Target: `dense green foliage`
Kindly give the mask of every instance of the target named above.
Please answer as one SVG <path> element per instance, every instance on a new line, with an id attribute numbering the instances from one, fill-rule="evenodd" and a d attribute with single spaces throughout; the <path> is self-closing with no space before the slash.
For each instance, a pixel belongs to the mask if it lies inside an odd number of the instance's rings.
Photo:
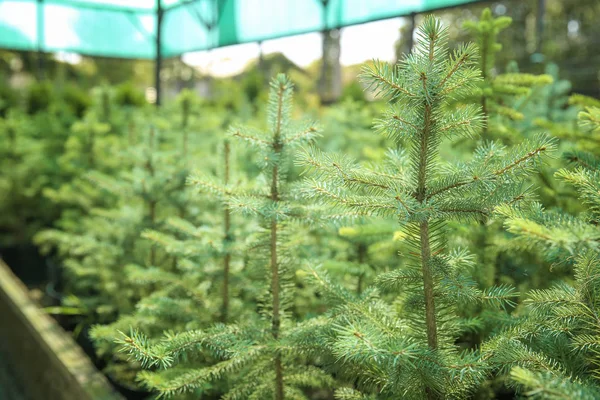
<path id="1" fill-rule="evenodd" d="M 464 250 L 447 251 L 445 225 L 452 219 L 466 222 L 484 220 L 498 205 L 520 203 L 527 198 L 521 182 L 538 158 L 553 148 L 552 141 L 542 136 L 509 149 L 493 142 L 477 148 L 471 161 L 453 165 L 441 162 L 438 148 L 444 141 L 463 136 L 471 138 L 482 129 L 480 108 L 475 106 L 452 106 L 455 100 L 465 98 L 478 88 L 479 72 L 476 68 L 477 52 L 474 46 L 467 45 L 448 55 L 446 31 L 437 19 L 429 18 L 421 28 L 415 49 L 392 73 L 386 65 L 378 64 L 365 71 L 365 77 L 378 91 L 392 99 L 390 109 L 378 126 L 403 152 L 390 148 L 387 162 L 372 169 L 361 168 L 343 155 L 331 155 L 310 149 L 302 158 L 302 164 L 317 171 L 316 177 L 308 182 L 308 191 L 315 197 L 333 205 L 342 213 L 389 218 L 400 223 L 406 244 L 401 265 L 377 276 L 375 289 L 355 299 L 315 270 L 316 279 L 332 302 L 329 333 L 324 333 L 337 359 L 343 361 L 343 373 L 369 391 L 379 392 L 381 398 L 394 398 L 400 394 L 404 398 L 465 397 L 484 378 L 486 366 L 477 353 L 460 351 L 454 342 L 470 327 L 471 321 L 460 319 L 459 310 L 466 304 L 479 302 L 501 307 L 512 304 L 513 289 L 505 285 L 479 289 L 468 273 L 473 266 L 472 257 Z M 391 293 L 390 303 L 376 297 L 378 292 Z M 378 306 L 372 310 L 364 305 L 371 303 Z"/>
<path id="2" fill-rule="evenodd" d="M 60 304 L 47 311 L 68 315 L 76 334 L 90 336 L 106 373 L 123 386 L 164 397 L 182 399 L 419 399 L 524 397 L 567 399 L 600 397 L 599 255 L 600 183 L 600 105 L 597 100 L 570 93 L 570 85 L 552 63 L 543 75 L 521 74 L 514 63 L 498 75 L 495 62 L 502 53 L 499 38 L 510 30 L 510 18 L 494 18 L 489 10 L 464 26 L 473 43 L 456 45 L 449 41 L 449 30 L 434 16 L 423 20 L 412 51 L 394 66 L 378 61 L 364 67 L 361 81 L 347 89 L 344 100 L 327 108 L 310 109 L 314 102 L 281 73 L 270 80 L 268 94 L 258 73 L 245 82 L 213 81 L 216 98 L 206 100 L 185 89 L 174 102 L 160 109 L 150 108 L 130 84 L 97 87 L 90 95 L 67 85 L 57 92 L 48 81 L 34 85 L 22 96 L 0 87 L 0 245 L 4 248 L 32 242 L 60 267 Z M 367 85 L 367 97 L 356 90 Z"/>

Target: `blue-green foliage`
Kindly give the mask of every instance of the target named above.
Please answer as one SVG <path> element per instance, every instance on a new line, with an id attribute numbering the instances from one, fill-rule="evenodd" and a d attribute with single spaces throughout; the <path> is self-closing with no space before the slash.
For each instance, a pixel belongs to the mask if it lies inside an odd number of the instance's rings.
<path id="1" fill-rule="evenodd" d="M 301 156 L 300 163 L 313 172 L 306 182 L 305 191 L 309 198 L 332 206 L 338 217 L 374 217 L 397 221 L 403 231 L 405 246 L 401 264 L 375 277 L 375 286 L 358 296 L 347 291 L 319 268 L 312 269 L 314 281 L 330 301 L 329 321 L 321 329 L 321 339 L 338 363 L 332 367 L 337 374 L 366 393 L 378 394 L 382 398 L 464 397 L 476 388 L 488 374 L 487 366 L 478 352 L 460 350 L 454 343 L 474 323 L 459 317 L 460 306 L 474 302 L 502 308 L 513 304 L 514 290 L 506 285 L 480 289 L 470 276 L 474 259 L 464 250 L 446 250 L 445 227 L 448 220 L 477 221 L 487 219 L 499 205 L 526 202 L 527 191 L 522 182 L 539 162 L 540 157 L 553 149 L 553 140 L 541 135 L 510 149 L 495 142 L 480 145 L 469 161 L 454 164 L 441 161 L 438 151 L 441 144 L 458 137 L 473 138 L 482 128 L 481 107 L 455 105 L 478 89 L 477 48 L 467 44 L 450 54 L 447 45 L 447 31 L 436 18 L 428 18 L 418 32 L 417 47 L 395 69 L 380 62 L 365 70 L 364 77 L 378 94 L 390 99 L 389 110 L 377 123 L 376 129 L 391 140 L 399 150 L 390 149 L 384 162 L 365 168 L 344 154 L 328 154 L 314 148 L 307 149 Z M 346 388 L 340 392 L 341 399 L 349 395 Z"/>
<path id="2" fill-rule="evenodd" d="M 495 59 L 501 49 L 497 39 L 512 21 L 485 10 L 478 21 L 464 24 L 476 44 L 453 45 L 439 19 L 427 17 L 418 32 L 415 49 L 396 65 L 373 61 L 364 68 L 361 85 L 369 87 L 364 98 L 354 93 L 340 103 L 310 111 L 310 72 L 296 72 L 300 107 L 292 107 L 293 85 L 284 74 L 271 80 L 268 101 L 258 73 L 243 81 L 214 79 L 215 98 L 205 100 L 186 90 L 161 109 L 150 108 L 131 84 L 96 88 L 90 97 L 71 86 L 56 90 L 48 83 L 32 85 L 19 102 L 17 94 L 0 89 L 0 195 L 0 222 L 0 246 L 34 242 L 62 270 L 62 280 L 55 282 L 61 304 L 47 309 L 76 325 L 74 334 L 89 333 L 106 374 L 128 388 L 153 392 L 150 396 L 184 399 L 488 399 L 514 395 L 544 399 L 599 398 L 598 326 L 600 183 L 599 165 L 600 101 L 572 93 L 551 63 L 543 75 L 521 74 L 514 63 L 499 75 Z M 296 117 L 302 113 L 319 117 L 320 126 Z M 547 164 L 550 153 L 563 153 Z"/>

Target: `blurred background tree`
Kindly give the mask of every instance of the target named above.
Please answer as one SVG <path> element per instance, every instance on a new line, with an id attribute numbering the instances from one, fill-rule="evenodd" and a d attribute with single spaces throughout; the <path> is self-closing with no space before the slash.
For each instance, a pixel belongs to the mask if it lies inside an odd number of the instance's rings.
<path id="1" fill-rule="evenodd" d="M 516 61 L 522 73 L 543 73 L 547 62 L 555 63 L 561 72 L 560 78 L 571 81 L 573 92 L 596 97 L 600 96 L 600 53 L 598 49 L 600 45 L 600 2 L 596 0 L 506 0 L 493 2 L 486 1 L 436 12 L 450 29 L 450 43 L 461 43 L 467 39 L 467 34 L 461 27 L 464 21 L 478 17 L 484 7 L 490 7 L 495 16 L 509 16 L 514 20 L 511 28 L 500 35 L 499 40 L 505 50 L 499 54 L 496 64 L 498 73 L 504 72 L 510 60 Z M 149 60 L 131 60 L 82 56 L 75 63 L 69 57 L 45 54 L 41 61 L 35 52 L 0 50 L 0 96 L 4 103 L 15 100 L 5 92 L 8 85 L 15 88 L 23 87 L 40 75 L 39 66 L 43 65 L 43 76 L 61 85 L 71 80 L 84 90 L 101 84 L 118 84 L 128 81 L 142 92 L 153 85 L 153 62 Z M 235 80 L 242 83 L 247 96 L 254 102 L 258 93 L 263 92 L 269 77 L 281 72 L 299 71 L 309 79 L 294 79 L 300 91 L 312 92 L 318 88 L 322 102 L 330 103 L 342 97 L 354 97 L 352 88 L 347 91 L 346 86 L 355 84 L 357 67 L 339 64 L 342 37 L 344 29 L 323 32 L 323 59 L 303 69 L 279 53 L 269 54 L 257 53 L 257 60 L 250 61 L 243 72 L 233 77 L 216 77 L 212 80 Z M 166 96 L 173 97 L 184 88 L 193 89 L 205 97 L 219 96 L 211 88 L 207 72 L 185 63 L 182 57 L 164 60 L 161 76 Z M 419 24 L 425 15 L 403 17 L 398 26 L 398 40 L 395 46 L 396 58 L 410 49 L 413 22 Z"/>

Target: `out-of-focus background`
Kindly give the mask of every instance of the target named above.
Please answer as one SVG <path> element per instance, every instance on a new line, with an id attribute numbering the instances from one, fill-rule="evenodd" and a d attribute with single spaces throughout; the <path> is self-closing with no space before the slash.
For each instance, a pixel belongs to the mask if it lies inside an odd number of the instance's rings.
<path id="1" fill-rule="evenodd" d="M 185 87 L 207 98 L 218 96 L 221 88 L 234 81 L 241 82 L 250 97 L 255 89 L 258 74 L 267 77 L 278 71 L 291 73 L 302 91 L 318 94 L 323 102 L 332 102 L 344 96 L 360 95 L 355 89 L 355 79 L 361 63 L 374 58 L 395 61 L 411 44 L 412 27 L 421 21 L 423 14 L 387 19 L 320 32 L 322 8 L 320 1 L 289 2 L 298 11 L 291 14 L 283 2 L 274 9 L 257 9 L 261 2 L 239 2 L 246 5 L 237 10 L 243 17 L 227 15 L 228 9 L 222 10 L 223 20 L 216 16 L 222 1 L 184 1 L 164 5 L 162 65 L 160 71 L 161 95 L 167 101 Z M 0 2 L 0 47 L 10 47 L 0 50 L 0 73 L 2 86 L 24 91 L 34 79 L 43 77 L 52 81 L 60 91 L 72 86 L 84 90 L 102 84 L 130 84 L 140 91 L 150 103 L 156 101 L 155 64 L 156 8 L 152 1 L 113 2 L 109 1 L 4 1 Z M 522 72 L 543 72 L 545 62 L 552 61 L 559 66 L 562 78 L 570 80 L 574 91 L 594 96 L 600 92 L 600 78 L 597 66 L 600 59 L 600 27 L 597 22 L 600 11 L 599 1 L 593 0 L 512 0 L 497 2 L 475 2 L 435 11 L 451 28 L 451 42 L 461 43 L 466 33 L 460 29 L 462 22 L 480 14 L 482 8 L 490 7 L 495 15 L 506 15 L 514 19 L 511 29 L 499 36 L 504 48 L 497 60 L 498 69 L 504 69 L 509 60 L 516 60 Z M 304 34 L 235 45 L 226 45 L 231 42 L 251 40 L 255 37 L 287 36 L 299 31 L 313 31 Z M 332 16 L 328 26 L 336 26 L 335 13 L 341 2 L 330 2 L 328 15 Z M 425 2 L 407 2 L 406 10 L 419 10 Z M 433 8 L 462 3 L 438 1 L 428 5 Z M 370 2 L 357 1 L 352 7 L 360 15 L 362 5 Z M 257 15 L 271 26 L 261 28 Z M 108 54 L 113 57 L 99 57 L 88 54 Z M 245 25 L 225 27 L 229 22 Z M 374 18 L 379 18 L 377 13 L 367 14 Z M 370 8 L 378 9 L 375 1 Z"/>

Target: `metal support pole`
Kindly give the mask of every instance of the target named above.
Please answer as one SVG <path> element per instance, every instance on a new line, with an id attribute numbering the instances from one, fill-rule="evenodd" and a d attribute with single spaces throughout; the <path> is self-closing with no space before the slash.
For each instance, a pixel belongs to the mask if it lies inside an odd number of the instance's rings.
<path id="1" fill-rule="evenodd" d="M 415 28 L 415 21 L 416 13 L 412 12 L 409 16 L 409 25 L 407 31 L 407 45 L 408 53 L 411 53 L 414 45 L 414 39 L 413 39 Z"/>
<path id="2" fill-rule="evenodd" d="M 162 42 L 162 25 L 164 13 L 163 8 L 162 10 L 161 0 L 157 0 L 157 17 L 156 34 L 155 36 L 156 40 L 155 44 L 156 46 L 155 69 L 155 81 L 156 99 L 155 104 L 158 108 L 161 104 L 161 82 L 160 77 L 162 62 L 162 50 L 161 46 Z"/>
<path id="3" fill-rule="evenodd" d="M 536 21 L 536 53 L 542 53 L 544 23 L 546 0 L 538 0 L 537 14 Z"/>
<path id="4" fill-rule="evenodd" d="M 262 41 L 258 41 L 257 43 L 258 47 L 258 69 L 262 71 L 264 60 L 264 54 L 263 52 Z"/>
<path id="5" fill-rule="evenodd" d="M 338 100 L 341 95 L 342 89 L 340 55 L 340 40 L 341 30 L 336 28 L 328 28 L 327 19 L 330 4 L 329 0 L 321 0 L 322 10 L 322 51 L 321 74 L 319 80 L 319 92 L 322 104 L 331 104 Z"/>
<path id="6" fill-rule="evenodd" d="M 258 51 L 257 68 L 258 73 L 263 82 L 268 82 L 269 80 L 268 72 L 265 67 L 266 67 L 265 63 L 263 50 L 262 41 L 258 41 L 257 43 L 258 47 Z"/>
<path id="7" fill-rule="evenodd" d="M 43 0 L 37 0 L 36 19 L 36 25 L 37 33 L 36 37 L 37 41 L 37 74 L 38 80 L 44 79 L 45 73 L 45 59 L 43 49 L 44 51 L 44 9 Z"/>

